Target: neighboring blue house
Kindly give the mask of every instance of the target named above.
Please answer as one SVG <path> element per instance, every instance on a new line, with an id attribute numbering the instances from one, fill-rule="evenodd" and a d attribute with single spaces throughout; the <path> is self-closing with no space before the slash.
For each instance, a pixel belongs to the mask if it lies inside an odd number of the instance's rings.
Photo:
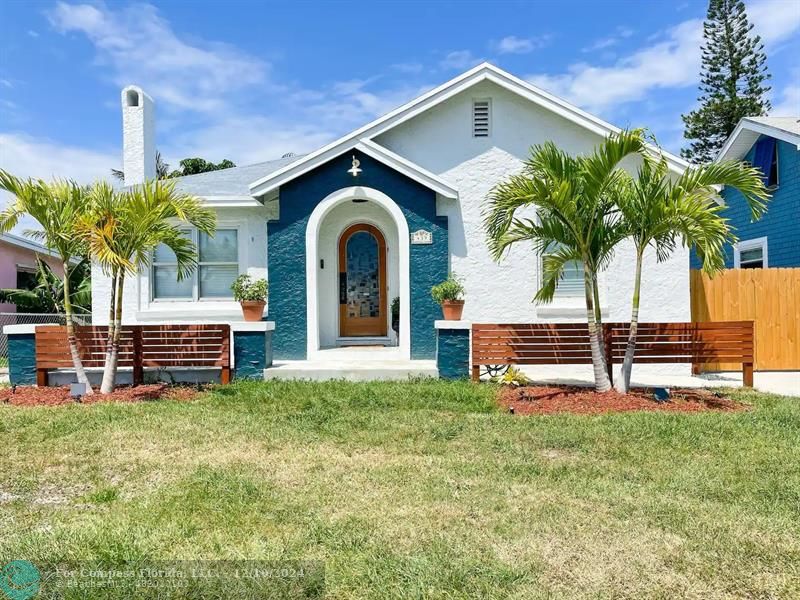
<path id="1" fill-rule="evenodd" d="M 765 215 L 758 221 L 752 223 L 749 209 L 742 195 L 734 189 L 726 188 L 721 194 L 727 208 L 724 213 L 735 227 L 739 243 L 726 248 L 726 267 L 736 268 L 800 267 L 800 117 L 749 117 L 741 120 L 719 154 L 717 160 L 744 160 L 757 167 L 764 173 L 764 180 L 772 195 Z M 699 262 L 693 252 L 692 261 L 693 268 L 699 268 Z"/>

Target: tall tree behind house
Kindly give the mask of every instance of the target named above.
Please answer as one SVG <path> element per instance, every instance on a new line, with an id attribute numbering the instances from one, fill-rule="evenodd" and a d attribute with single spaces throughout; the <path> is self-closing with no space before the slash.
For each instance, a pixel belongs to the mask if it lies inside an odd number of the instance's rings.
<path id="1" fill-rule="evenodd" d="M 744 4 L 741 0 L 710 0 L 704 28 L 704 43 L 702 50 L 700 107 L 682 116 L 685 126 L 684 137 L 691 142 L 681 153 L 683 157 L 695 163 L 703 163 L 713 160 L 741 118 L 748 116 L 764 116 L 772 107 L 765 94 L 771 89 L 765 83 L 770 78 L 766 63 L 766 56 L 760 36 L 752 34 L 753 25 L 749 23 Z"/>

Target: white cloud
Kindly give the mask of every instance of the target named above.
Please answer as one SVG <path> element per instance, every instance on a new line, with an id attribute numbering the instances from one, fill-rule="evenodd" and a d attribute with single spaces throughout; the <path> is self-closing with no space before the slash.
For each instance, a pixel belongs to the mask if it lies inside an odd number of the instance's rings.
<path id="1" fill-rule="evenodd" d="M 640 50 L 609 67 L 599 67 L 586 63 L 578 63 L 569 67 L 568 73 L 560 75 L 538 75 L 527 77 L 531 82 L 590 110 L 602 111 L 618 103 L 642 100 L 651 90 L 667 87 L 680 87 L 693 84 L 697 79 L 700 63 L 699 47 L 702 42 L 702 21 L 690 19 L 669 31 L 666 40 Z"/>
<path id="2" fill-rule="evenodd" d="M 623 26 L 619 26 L 616 31 L 616 35 L 601 38 L 586 47 L 582 48 L 582 52 L 587 53 L 607 49 L 618 44 L 621 39 L 625 39 L 631 37 L 635 30 Z"/>
<path id="3" fill-rule="evenodd" d="M 95 151 L 76 146 L 61 144 L 51 140 L 33 137 L 23 133 L 0 133 L 0 167 L 17 176 L 25 178 L 30 177 L 51 180 L 55 178 L 70 178 L 82 183 L 90 183 L 98 179 L 107 179 L 110 174 L 110 169 L 119 165 L 120 157 L 117 153 Z M 38 229 L 36 222 L 29 218 L 24 218 L 13 231 L 20 233 L 26 229 Z M 0 206 L 4 206 L 12 197 L 4 192 L 0 192 Z"/>
<path id="4" fill-rule="evenodd" d="M 800 7 L 795 0 L 764 0 L 760 2 L 748 3 L 746 9 L 749 18 L 754 27 L 753 32 L 761 36 L 767 46 L 773 45 L 786 39 L 800 28 Z"/>
<path id="5" fill-rule="evenodd" d="M 474 66 L 481 62 L 482 59 L 474 57 L 470 50 L 459 50 L 450 52 L 441 60 L 439 64 L 442 69 L 453 70 L 465 70 Z"/>
<path id="6" fill-rule="evenodd" d="M 550 42 L 551 36 L 545 35 L 529 38 L 519 38 L 512 35 L 507 36 L 492 44 L 493 49 L 499 54 L 526 54 L 545 46 Z"/>
<path id="7" fill-rule="evenodd" d="M 565 73 L 555 75 L 537 74 L 527 77 L 529 81 L 591 111 L 602 112 L 618 104 L 642 100 L 649 94 L 661 89 L 685 87 L 697 84 L 699 76 L 701 54 L 699 50 L 703 42 L 701 20 L 694 19 L 685 21 L 666 31 L 663 37 L 659 36 L 652 45 L 644 47 L 627 56 L 620 58 L 613 66 L 601 67 L 584 62 L 571 65 Z M 800 11 L 795 3 L 782 0 L 763 0 L 748 5 L 748 13 L 754 25 L 754 31 L 760 34 L 768 47 L 784 40 L 800 28 Z"/>
<path id="8" fill-rule="evenodd" d="M 160 17 L 156 8 L 147 4 L 136 4 L 118 11 L 111 11 L 103 5 L 78 4 L 74 5 L 59 2 L 46 14 L 54 28 L 61 33 L 79 32 L 85 35 L 95 46 L 97 62 L 108 74 L 112 81 L 121 87 L 130 83 L 137 83 L 162 102 L 183 110 L 208 111 L 218 110 L 225 106 L 227 98 L 246 87 L 264 82 L 270 66 L 260 59 L 244 54 L 227 45 L 200 40 L 190 44 L 178 38 L 165 20 Z"/>
<path id="9" fill-rule="evenodd" d="M 618 43 L 618 39 L 614 37 L 609 37 L 603 38 L 597 40 L 592 44 L 582 49 L 582 52 L 590 52 L 605 49 L 613 46 Z"/>
<path id="10" fill-rule="evenodd" d="M 295 84 L 276 84 L 270 64 L 230 46 L 211 41 L 180 38 L 152 4 L 140 4 L 117 10 L 103 4 L 68 4 L 60 1 L 47 15 L 56 31 L 83 34 L 94 46 L 98 73 L 120 87 L 132 83 L 140 84 L 157 102 L 157 127 L 159 132 L 168 131 L 169 137 L 155 142 L 165 157 L 174 162 L 186 156 L 202 156 L 212 160 L 230 158 L 240 165 L 275 158 L 288 151 L 307 152 L 401 104 L 418 93 L 421 87 L 408 82 L 423 67 L 413 62 L 394 65 L 394 72 L 404 74 L 393 82 L 389 74 L 368 78 L 356 78 L 330 83 L 318 89 L 303 88 Z"/>
<path id="11" fill-rule="evenodd" d="M 99 178 L 108 176 L 110 168 L 118 166 L 121 155 L 90 150 L 77 146 L 65 145 L 51 140 L 33 137 L 23 133 L 7 133 L 0 133 L 0 167 L 18 176 L 42 178 L 47 180 L 56 177 L 71 178 L 81 183 L 87 183 Z"/>
<path id="12" fill-rule="evenodd" d="M 414 62 L 408 62 L 406 63 L 397 63 L 392 65 L 392 68 L 402 73 L 411 74 L 418 74 L 422 72 L 424 68 L 422 64 Z"/>
<path id="13" fill-rule="evenodd" d="M 795 117 L 800 118 L 800 81 L 796 81 L 784 87 L 781 93 L 780 98 L 777 102 L 773 101 L 773 107 L 769 114 L 772 116 Z"/>

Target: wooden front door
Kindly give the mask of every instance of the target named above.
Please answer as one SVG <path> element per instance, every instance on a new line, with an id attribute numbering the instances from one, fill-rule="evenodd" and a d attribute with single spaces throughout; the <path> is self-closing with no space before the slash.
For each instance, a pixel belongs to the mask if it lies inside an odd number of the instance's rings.
<path id="1" fill-rule="evenodd" d="M 366 224 L 356 224 L 347 228 L 340 238 L 338 251 L 339 271 L 339 324 L 341 337 L 376 336 L 385 336 L 387 332 L 386 289 L 386 247 L 384 235 L 376 227 Z"/>

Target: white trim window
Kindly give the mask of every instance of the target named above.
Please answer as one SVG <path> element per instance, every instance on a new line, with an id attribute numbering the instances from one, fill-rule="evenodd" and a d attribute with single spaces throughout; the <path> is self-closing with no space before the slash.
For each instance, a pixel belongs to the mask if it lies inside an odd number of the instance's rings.
<path id="1" fill-rule="evenodd" d="M 194 228 L 185 230 L 186 235 L 191 239 L 198 251 L 198 264 L 196 269 L 187 277 L 179 281 L 177 277 L 177 263 L 174 253 L 166 246 L 162 244 L 155 250 L 151 270 L 151 299 L 156 302 L 175 301 L 233 300 L 231 285 L 240 272 L 239 241 L 239 231 L 237 227 L 220 227 L 213 237 Z"/>
<path id="2" fill-rule="evenodd" d="M 740 241 L 734 247 L 734 268 L 768 268 L 768 248 L 767 237 L 762 237 L 749 240 Z"/>
<path id="3" fill-rule="evenodd" d="M 585 289 L 583 261 L 579 260 L 570 260 L 565 263 L 563 270 L 561 279 L 558 281 L 554 295 L 557 298 L 583 297 Z M 544 259 L 548 254 L 554 252 L 551 249 L 548 253 L 541 255 L 540 264 L 540 271 L 543 280 L 544 270 Z"/>
<path id="4" fill-rule="evenodd" d="M 566 263 L 564 267 L 563 275 L 556 288 L 555 296 L 560 297 L 583 297 L 585 289 L 583 266 L 583 261 L 578 260 L 574 260 Z"/>

